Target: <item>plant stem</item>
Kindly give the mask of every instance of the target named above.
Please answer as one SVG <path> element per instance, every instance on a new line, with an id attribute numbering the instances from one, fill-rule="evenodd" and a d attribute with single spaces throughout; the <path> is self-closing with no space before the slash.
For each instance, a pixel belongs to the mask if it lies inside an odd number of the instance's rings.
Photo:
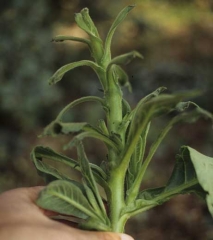
<path id="1" fill-rule="evenodd" d="M 109 200 L 110 206 L 110 216 L 112 231 L 115 232 L 123 232 L 124 230 L 125 223 L 127 219 L 124 216 L 122 219 L 121 214 L 121 212 L 124 207 L 125 207 L 124 196 L 124 181 L 123 174 L 118 170 L 120 169 L 116 169 L 116 170 L 111 172 L 110 180 L 109 181 L 109 186 L 111 191 L 110 202 Z"/>

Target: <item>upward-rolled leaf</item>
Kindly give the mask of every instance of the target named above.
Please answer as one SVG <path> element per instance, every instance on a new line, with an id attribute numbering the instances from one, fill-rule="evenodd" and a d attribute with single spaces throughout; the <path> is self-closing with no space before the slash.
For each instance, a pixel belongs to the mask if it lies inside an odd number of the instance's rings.
<path id="1" fill-rule="evenodd" d="M 99 71 L 103 71 L 101 67 L 96 64 L 95 62 L 87 60 L 83 60 L 81 61 L 75 62 L 65 65 L 56 71 L 54 75 L 49 79 L 49 84 L 51 85 L 56 83 L 62 79 L 65 73 L 77 67 L 82 66 L 88 66 L 90 67 L 98 74 Z"/>
<path id="2" fill-rule="evenodd" d="M 108 62 L 111 58 L 111 50 L 110 50 L 112 38 L 116 29 L 120 23 L 124 20 L 128 13 L 135 7 L 134 5 L 130 5 L 130 6 L 125 7 L 118 15 L 114 21 L 108 33 L 105 44 L 105 50 L 104 61 Z"/>

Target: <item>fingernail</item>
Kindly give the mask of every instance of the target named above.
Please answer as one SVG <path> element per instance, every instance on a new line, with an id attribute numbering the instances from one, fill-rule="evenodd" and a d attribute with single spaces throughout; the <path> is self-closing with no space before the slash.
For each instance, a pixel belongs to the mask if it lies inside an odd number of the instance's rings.
<path id="1" fill-rule="evenodd" d="M 121 240 L 134 240 L 131 236 L 124 234 L 120 234 L 120 236 Z"/>

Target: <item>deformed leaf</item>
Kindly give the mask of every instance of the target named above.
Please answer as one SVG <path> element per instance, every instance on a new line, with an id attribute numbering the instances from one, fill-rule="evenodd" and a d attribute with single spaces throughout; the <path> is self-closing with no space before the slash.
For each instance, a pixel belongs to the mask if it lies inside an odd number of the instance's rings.
<path id="1" fill-rule="evenodd" d="M 48 147 L 38 146 L 34 148 L 31 153 L 31 157 L 33 161 L 43 161 L 41 160 L 46 159 L 52 160 L 54 161 L 63 163 L 71 167 L 72 168 L 78 169 L 79 167 L 79 163 L 75 160 L 73 159 L 58 153 L 54 151 L 50 148 Z"/>
<path id="2" fill-rule="evenodd" d="M 106 211 L 104 206 L 103 203 L 101 196 L 98 189 L 97 184 L 96 182 L 88 160 L 85 152 L 84 149 L 82 142 L 79 142 L 78 146 L 77 147 L 78 156 L 80 164 L 81 172 L 88 185 L 92 190 L 97 201 L 101 210 L 102 210 L 102 215 L 103 213 L 105 217 L 105 215 Z"/>
<path id="3" fill-rule="evenodd" d="M 111 60 L 108 67 L 109 67 L 114 64 L 119 65 L 125 65 L 129 63 L 135 58 L 137 57 L 143 59 L 143 56 L 137 51 L 131 51 L 131 52 L 124 54 L 121 55 L 116 57 Z"/>
<path id="4" fill-rule="evenodd" d="M 53 121 L 45 128 L 42 135 L 40 136 L 56 136 L 60 134 L 65 134 L 76 133 L 82 131 L 83 131 L 85 126 L 89 126 L 89 124 L 85 122 L 75 123 L 66 123 L 58 121 Z"/>
<path id="5" fill-rule="evenodd" d="M 102 98 L 95 96 L 85 96 L 87 97 L 82 97 L 73 101 L 63 108 L 60 112 L 56 118 L 57 121 L 62 121 L 62 119 L 64 115 L 67 111 L 71 109 L 77 105 L 78 105 L 85 102 L 97 102 L 101 104 L 103 107 L 105 104 L 104 98 L 103 100 Z"/>
<path id="6" fill-rule="evenodd" d="M 83 8 L 85 9 L 82 9 L 80 13 L 76 13 L 75 15 L 75 19 L 79 27 L 85 31 L 90 35 L 92 35 L 96 37 L 99 37 L 98 31 L 91 18 L 89 15 L 89 9 L 87 8 Z"/>
<path id="7" fill-rule="evenodd" d="M 78 145 L 79 141 L 81 141 L 85 138 L 94 138 L 99 140 L 105 143 L 106 145 L 111 147 L 117 151 L 119 151 L 119 146 L 107 136 L 98 131 L 94 128 L 87 127 L 86 131 L 79 134 L 72 139 L 70 143 L 69 143 L 63 148 L 66 149 L 71 148 L 77 145 Z"/>
<path id="8" fill-rule="evenodd" d="M 206 156 L 200 153 L 194 149 L 190 147 L 185 147 L 187 146 L 183 147 L 184 151 L 188 151 L 189 153 L 190 158 L 194 166 L 198 180 L 203 189 L 206 193 L 206 199 L 209 211 L 213 217 L 213 158 L 211 157 Z"/>
<path id="9" fill-rule="evenodd" d="M 49 84 L 54 84 L 61 80 L 66 72 L 67 72 L 77 67 L 82 66 L 88 66 L 90 67 L 98 74 L 99 71 L 102 71 L 102 68 L 95 63 L 95 62 L 87 60 L 80 60 L 82 61 L 75 62 L 65 65 L 56 71 L 54 75 L 49 79 Z"/>
<path id="10" fill-rule="evenodd" d="M 86 219 L 89 217 L 96 218 L 94 219 L 98 218 L 95 213 L 82 191 L 77 185 L 72 182 L 70 182 L 62 180 L 58 180 L 51 183 L 43 190 L 41 192 L 37 201 L 37 203 L 40 207 L 62 214 L 71 215 L 79 218 Z"/>
<path id="11" fill-rule="evenodd" d="M 67 180 L 72 180 L 66 175 L 61 173 L 55 168 L 44 162 L 40 161 L 35 158 L 34 157 L 33 161 L 37 170 L 38 174 L 39 175 L 44 178 L 46 183 L 48 183 L 58 179 Z"/>
<path id="12" fill-rule="evenodd" d="M 105 44 L 105 52 L 104 61 L 109 61 L 111 58 L 111 50 L 110 50 L 112 38 L 116 29 L 120 23 L 124 20 L 128 13 L 135 7 L 134 5 L 130 5 L 130 6 L 125 7 L 118 15 L 114 21 L 107 35 L 106 41 Z"/>
<path id="13" fill-rule="evenodd" d="M 142 212 L 144 208 L 151 206 L 152 207 L 164 203 L 170 199 L 174 196 L 179 194 L 194 193 L 200 196 L 205 196 L 205 191 L 203 190 L 198 182 L 197 176 L 192 162 L 190 158 L 189 152 L 186 147 L 182 147 L 180 154 L 176 156 L 176 163 L 170 178 L 166 185 L 163 187 L 148 189 L 144 190 L 140 192 L 136 200 L 137 204 L 131 204 L 128 211 L 137 212 Z"/>
<path id="14" fill-rule="evenodd" d="M 113 65 L 113 68 L 118 80 L 120 86 L 123 87 L 127 87 L 130 93 L 132 90 L 132 89 L 131 85 L 129 81 L 129 78 L 125 71 L 119 66 L 117 65 Z"/>
<path id="15" fill-rule="evenodd" d="M 97 29 L 89 15 L 89 11 L 88 8 L 85 8 L 81 10 L 81 12 L 76 14 L 75 16 L 75 20 L 78 26 L 83 30 L 89 35 L 91 44 L 90 43 L 91 49 L 91 53 L 94 58 L 97 61 L 95 62 L 100 62 L 103 56 L 104 51 L 103 47 L 103 43 L 100 37 Z"/>
<path id="16" fill-rule="evenodd" d="M 35 165 L 38 170 L 40 175 L 51 180 L 62 179 L 69 179 L 72 177 L 63 175 L 51 166 L 44 163 L 43 160 L 48 159 L 46 160 L 51 160 L 57 162 L 62 163 L 75 170 L 80 172 L 80 167 L 79 163 L 75 160 L 64 155 L 58 153 L 54 151 L 50 148 L 48 147 L 39 146 L 35 147 L 31 153 L 31 157 Z M 95 179 L 98 183 L 99 185 L 103 187 L 107 194 L 108 193 L 109 193 L 108 185 L 106 181 L 107 176 L 106 175 L 101 168 L 94 164 L 90 163 L 90 166 L 93 172 Z"/>
<path id="17" fill-rule="evenodd" d="M 81 42 L 87 44 L 89 47 L 90 45 L 90 40 L 88 39 L 71 36 L 67 36 L 59 35 L 55 37 L 51 40 L 54 42 L 59 42 L 68 41 L 72 41 Z"/>
<path id="18" fill-rule="evenodd" d="M 139 104 L 133 112 L 133 114 L 128 134 L 127 142 L 126 147 L 123 152 L 122 152 L 120 157 L 121 165 L 125 165 L 125 169 L 127 169 L 129 164 L 129 162 L 134 151 L 134 149 L 142 133 L 146 128 L 149 122 L 154 118 L 158 116 L 160 116 L 169 112 L 175 109 L 175 107 L 185 96 L 185 98 L 194 93 L 181 93 L 179 94 L 172 94 L 174 95 L 167 94 L 163 94 L 153 98 L 143 104 L 142 105 L 142 102 L 137 103 Z"/>
<path id="19" fill-rule="evenodd" d="M 48 183 L 54 180 L 61 179 L 72 181 L 73 180 L 71 177 L 66 174 L 61 172 L 57 169 L 52 166 L 48 163 L 44 162 L 44 160 L 51 160 L 53 161 L 62 163 L 70 167 L 79 171 L 80 170 L 79 163 L 72 159 L 55 152 L 51 149 L 47 147 L 45 147 L 39 146 L 35 147 L 31 153 L 31 158 L 37 170 L 39 175 L 43 177 L 47 183 Z"/>

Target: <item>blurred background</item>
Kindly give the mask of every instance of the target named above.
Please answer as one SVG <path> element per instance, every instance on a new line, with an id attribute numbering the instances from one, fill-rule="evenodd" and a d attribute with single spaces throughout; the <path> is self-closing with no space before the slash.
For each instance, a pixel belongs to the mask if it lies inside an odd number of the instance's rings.
<path id="1" fill-rule="evenodd" d="M 161 86 L 166 86 L 169 92 L 197 89 L 203 90 L 205 94 L 193 100 L 202 107 L 213 113 L 213 2 L 209 0 L 141 0 L 130 1 L 124 0 L 39 0 L 35 1 L 13 0 L 0 2 L 0 55 L 1 59 L 0 68 L 0 192 L 17 187 L 43 184 L 43 180 L 38 176 L 30 158 L 30 153 L 34 146 L 39 145 L 49 146 L 62 153 L 62 147 L 67 141 L 67 137 L 57 138 L 37 138 L 45 126 L 54 119 L 61 108 L 73 100 L 82 96 L 99 94 L 99 84 L 94 73 L 88 68 L 78 68 L 67 74 L 61 82 L 53 86 L 48 86 L 48 79 L 58 68 L 65 64 L 83 59 L 91 59 L 88 50 L 84 45 L 77 43 L 52 43 L 51 38 L 59 34 L 85 37 L 84 33 L 78 29 L 74 21 L 74 13 L 79 11 L 84 7 L 88 7 L 91 15 L 99 30 L 102 37 L 104 38 L 113 20 L 119 11 L 127 5 L 136 3 L 137 7 L 130 13 L 125 21 L 119 27 L 115 35 L 112 46 L 113 56 L 136 49 L 144 55 L 144 61 L 136 60 L 125 68 L 131 80 L 133 88 L 132 95 L 124 89 L 125 95 L 133 107 L 139 99 Z M 213 240 L 213 222 L 203 201 L 192 195 L 177 196 L 167 203 L 134 218 L 127 224 L 127 232 L 138 240 L 142 239 L 147 240 Z M 154 161 L 149 169 L 144 187 L 155 187 L 164 185 L 171 173 L 175 160 L 175 156 L 178 152 L 181 145 L 189 145 L 206 155 L 213 157 L 213 135 L 211 123 L 205 120 L 200 120 L 196 123 L 191 125 L 181 125 L 173 129 L 155 156 Z M 75 121 L 80 120 L 97 123 L 98 116 L 98 106 L 81 105 L 70 113 L 70 117 Z M 95 149 L 93 142 L 87 140 L 86 145 L 89 157 L 93 161 L 100 161 L 105 153 L 102 145 L 97 147 L 99 143 L 95 142 Z M 148 140 L 151 142 L 163 125 L 166 119 L 160 119 L 152 124 L 152 130 Z M 72 154 L 71 150 L 65 154 Z"/>

